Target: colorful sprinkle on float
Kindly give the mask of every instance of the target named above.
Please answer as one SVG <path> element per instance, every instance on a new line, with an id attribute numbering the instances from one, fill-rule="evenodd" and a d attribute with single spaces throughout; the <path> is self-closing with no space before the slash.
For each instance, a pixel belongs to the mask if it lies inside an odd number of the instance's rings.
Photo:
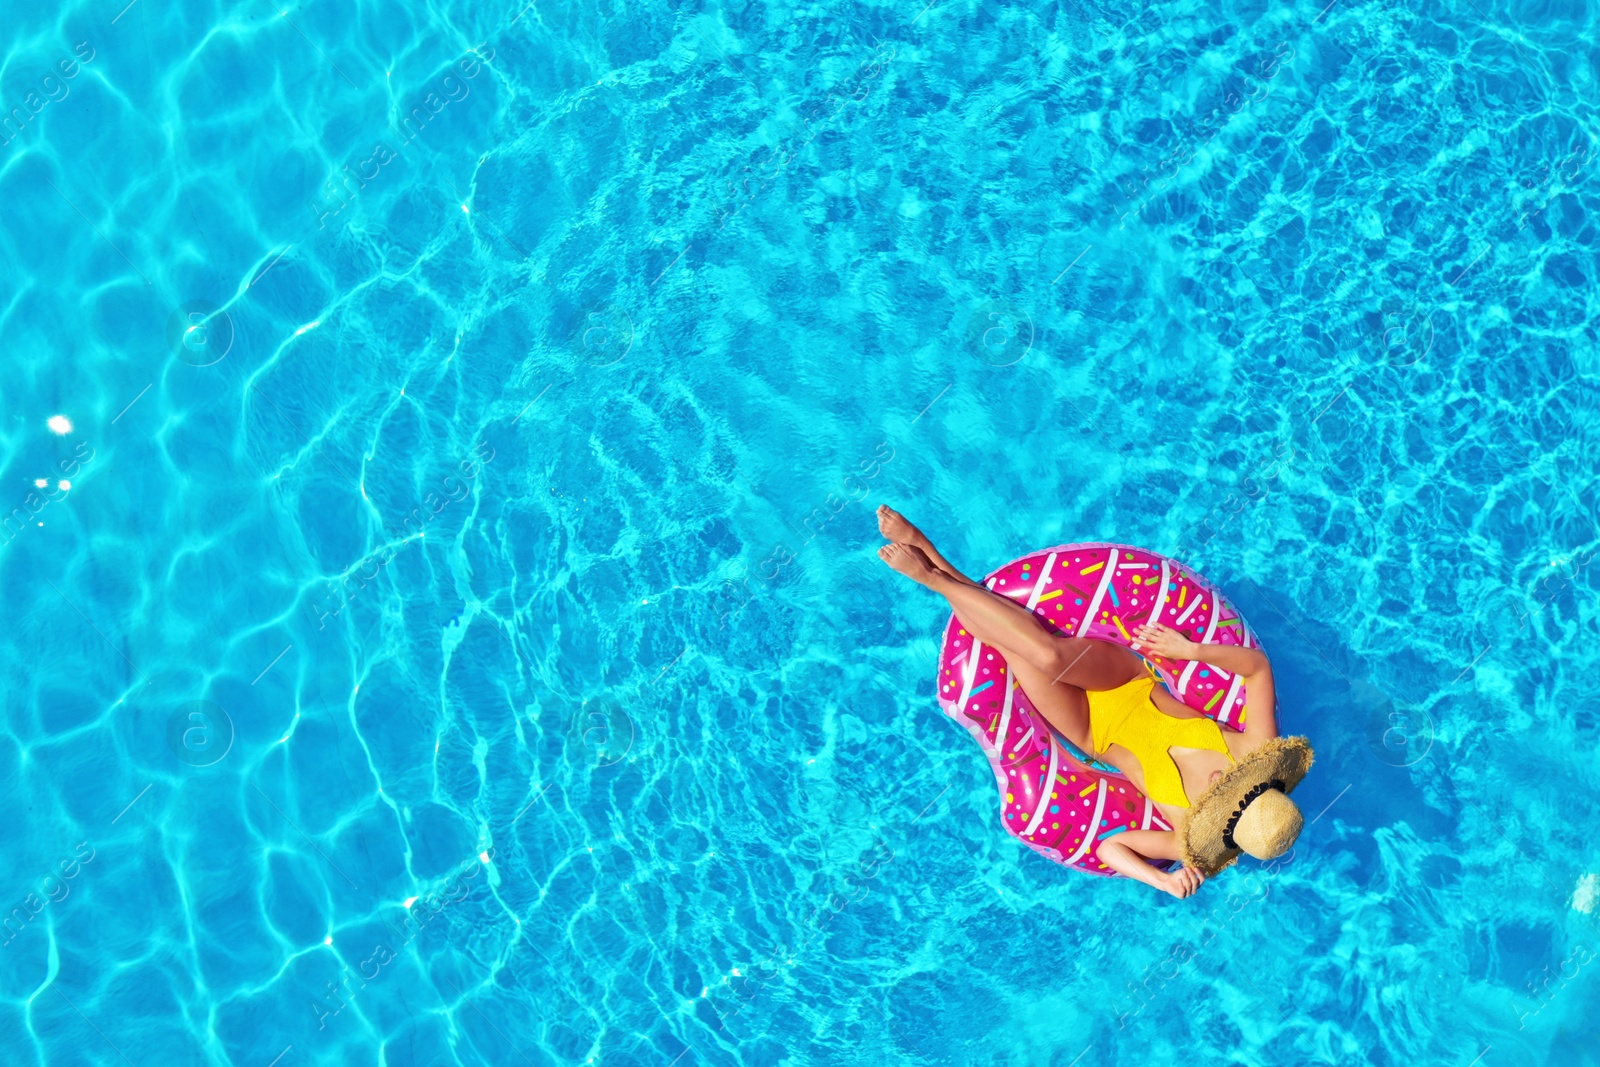
<path id="1" fill-rule="evenodd" d="M 1130 829 L 1171 829 L 1155 805 L 1114 768 L 1091 758 L 1055 731 L 1013 681 L 1000 652 L 977 645 L 952 614 L 946 630 L 939 665 L 938 692 L 942 710 L 978 739 L 994 770 L 1001 797 L 1001 824 L 1028 847 L 1069 868 L 1116 877 L 1096 856 L 1096 842 Z M 1007 564 L 985 578 L 988 588 L 1025 604 L 1054 634 L 1106 640 L 1129 647 L 1133 629 L 1158 620 L 1198 642 L 1258 647 L 1253 631 L 1229 601 L 1195 572 L 1173 560 L 1131 546 L 1095 543 L 1065 545 L 1032 553 Z M 1201 661 L 1180 662 L 1146 656 L 1165 686 L 1187 705 L 1237 731 L 1242 728 L 1246 692 L 1241 678 Z"/>

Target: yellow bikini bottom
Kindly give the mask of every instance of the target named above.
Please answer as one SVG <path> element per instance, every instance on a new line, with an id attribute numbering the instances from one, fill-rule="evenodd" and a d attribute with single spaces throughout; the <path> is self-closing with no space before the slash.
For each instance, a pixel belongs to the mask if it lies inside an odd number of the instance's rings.
<path id="1" fill-rule="evenodd" d="M 1163 712 L 1149 699 L 1156 680 L 1147 674 L 1112 690 L 1087 692 L 1091 734 L 1096 753 L 1104 754 L 1112 744 L 1119 744 L 1138 758 L 1144 775 L 1146 793 L 1154 802 L 1185 808 L 1190 806 L 1179 771 L 1167 750 L 1174 745 L 1221 752 L 1233 761 L 1218 725 L 1209 718 L 1178 719 Z"/>

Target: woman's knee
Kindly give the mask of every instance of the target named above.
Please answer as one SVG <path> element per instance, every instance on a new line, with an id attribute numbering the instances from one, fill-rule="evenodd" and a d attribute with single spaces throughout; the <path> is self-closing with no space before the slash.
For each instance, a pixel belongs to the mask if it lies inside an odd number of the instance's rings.
<path id="1" fill-rule="evenodd" d="M 1051 638 L 1040 663 L 1035 665 L 1051 677 L 1053 682 L 1073 684 L 1069 674 L 1076 667 L 1080 666 L 1092 650 L 1092 642 L 1082 638 Z"/>

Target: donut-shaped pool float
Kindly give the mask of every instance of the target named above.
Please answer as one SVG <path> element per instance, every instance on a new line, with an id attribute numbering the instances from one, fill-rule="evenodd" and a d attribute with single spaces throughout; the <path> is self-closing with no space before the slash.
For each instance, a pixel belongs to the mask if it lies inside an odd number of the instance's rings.
<path id="1" fill-rule="evenodd" d="M 1097 842 L 1130 829 L 1172 829 L 1155 805 L 1115 768 L 1094 759 L 1055 731 L 1014 681 L 1000 652 L 976 643 L 952 614 L 945 633 L 939 664 L 938 693 L 942 710 L 971 733 L 987 755 L 1000 789 L 1002 826 L 1029 847 L 1068 868 L 1117 877 L 1097 856 Z M 1230 602 L 1194 571 L 1171 559 L 1135 547 L 1104 543 L 1063 545 L 1022 556 L 987 576 L 985 586 L 1027 606 L 1054 635 L 1101 639 L 1129 647 L 1133 630 L 1159 620 L 1196 642 L 1259 647 L 1254 634 Z M 1246 695 L 1242 678 L 1203 662 L 1146 657 L 1163 684 L 1181 701 L 1229 729 L 1242 730 Z M 1164 870 L 1174 861 L 1150 861 Z"/>

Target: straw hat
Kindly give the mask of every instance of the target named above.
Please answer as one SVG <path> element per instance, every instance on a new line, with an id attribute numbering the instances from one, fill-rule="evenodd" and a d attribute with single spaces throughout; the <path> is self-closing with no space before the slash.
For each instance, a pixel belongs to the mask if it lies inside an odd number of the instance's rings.
<path id="1" fill-rule="evenodd" d="M 1271 859 L 1289 850 L 1298 836 L 1304 821 L 1300 811 L 1288 795 L 1306 774 L 1313 762 L 1313 752 L 1306 737 L 1273 738 L 1239 762 L 1194 802 L 1179 837 L 1182 861 L 1210 877 L 1235 862 L 1241 851 L 1259 859 Z"/>

